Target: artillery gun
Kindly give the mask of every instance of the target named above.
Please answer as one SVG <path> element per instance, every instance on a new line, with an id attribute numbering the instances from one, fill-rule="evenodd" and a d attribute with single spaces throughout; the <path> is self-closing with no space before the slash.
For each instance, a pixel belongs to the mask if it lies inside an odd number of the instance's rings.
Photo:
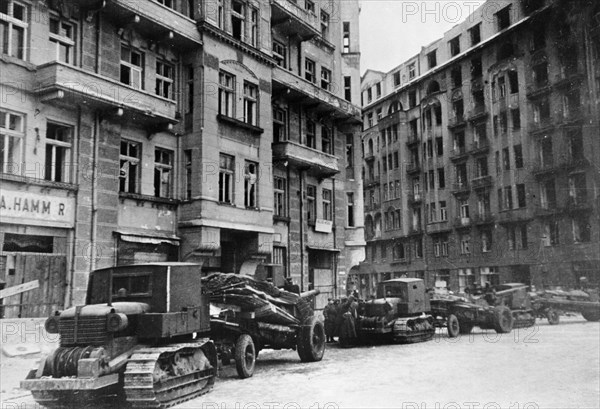
<path id="1" fill-rule="evenodd" d="M 46 332 L 60 334 L 60 346 L 46 358 L 21 383 L 21 388 L 30 390 L 36 402 L 51 408 L 81 407 L 100 398 L 111 397 L 140 408 L 165 408 L 207 393 L 213 386 L 220 356 L 222 360 L 234 355 L 240 377 L 252 376 L 256 355 L 261 347 L 297 349 L 302 361 L 317 361 L 323 358 L 325 339 L 323 324 L 313 316 L 312 310 L 303 297 L 282 291 L 268 283 L 261 283 L 240 275 L 216 273 L 210 276 L 226 285 L 221 286 L 202 279 L 200 265 L 188 263 L 155 263 L 110 268 L 93 271 L 89 278 L 86 305 L 69 308 L 48 318 L 45 324 Z M 231 316 L 211 317 L 211 300 L 219 300 L 238 312 Z"/>
<path id="2" fill-rule="evenodd" d="M 402 343 L 411 343 L 427 341 L 433 338 L 435 331 L 432 316 L 428 314 L 430 309 L 429 298 L 426 293 L 423 279 L 401 278 L 379 282 L 377 288 L 377 299 L 366 301 L 361 307 L 362 312 L 357 319 L 357 333 L 359 338 L 365 341 L 373 340 L 379 338 L 386 338 L 392 341 Z"/>
<path id="3" fill-rule="evenodd" d="M 547 318 L 550 325 L 557 325 L 560 321 L 560 314 L 570 312 L 580 313 L 586 321 L 596 322 L 600 320 L 600 304 L 597 292 L 590 290 L 586 291 L 580 290 L 562 291 L 564 290 L 546 290 L 532 295 L 533 299 L 532 303 L 535 314 L 541 318 Z"/>

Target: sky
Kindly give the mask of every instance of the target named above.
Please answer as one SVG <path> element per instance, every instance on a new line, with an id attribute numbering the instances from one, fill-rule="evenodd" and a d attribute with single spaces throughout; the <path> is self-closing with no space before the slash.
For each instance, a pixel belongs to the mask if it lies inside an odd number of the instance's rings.
<path id="1" fill-rule="evenodd" d="M 443 36 L 444 32 L 463 21 L 484 1 L 468 0 L 361 0 L 360 31 L 361 63 L 361 75 L 368 69 L 383 71 L 388 71 L 417 54 L 422 47 Z"/>

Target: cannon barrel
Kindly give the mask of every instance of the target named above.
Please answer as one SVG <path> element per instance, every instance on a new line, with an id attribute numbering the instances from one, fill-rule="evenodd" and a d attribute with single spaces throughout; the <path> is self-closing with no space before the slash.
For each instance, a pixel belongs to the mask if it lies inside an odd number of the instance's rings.
<path id="1" fill-rule="evenodd" d="M 305 298 L 316 295 L 320 294 L 320 290 L 318 289 L 314 289 L 312 290 L 300 293 L 299 295 L 301 298 Z"/>
<path id="2" fill-rule="evenodd" d="M 527 285 L 523 285 L 522 287 L 517 287 L 506 289 L 507 290 L 496 291 L 495 295 L 499 296 L 512 293 L 524 288 L 527 289 Z"/>

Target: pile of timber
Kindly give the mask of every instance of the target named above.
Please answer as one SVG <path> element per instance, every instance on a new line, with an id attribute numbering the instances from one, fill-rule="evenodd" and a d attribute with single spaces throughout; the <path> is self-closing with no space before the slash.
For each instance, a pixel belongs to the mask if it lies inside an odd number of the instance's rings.
<path id="1" fill-rule="evenodd" d="M 278 288 L 268 282 L 254 280 L 252 277 L 243 275 L 219 273 L 214 273 L 202 278 L 202 285 L 205 292 L 209 297 L 211 303 L 222 309 L 230 309 L 244 312 L 248 316 L 260 322 L 285 325 L 298 325 L 301 321 L 294 315 L 295 307 L 303 299 L 297 294 L 288 292 Z"/>

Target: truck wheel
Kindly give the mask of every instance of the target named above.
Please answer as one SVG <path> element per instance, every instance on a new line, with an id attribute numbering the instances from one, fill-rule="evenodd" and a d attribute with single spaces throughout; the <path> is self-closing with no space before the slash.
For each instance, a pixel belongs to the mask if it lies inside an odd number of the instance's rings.
<path id="1" fill-rule="evenodd" d="M 458 336 L 460 332 L 460 327 L 459 322 L 457 318 L 454 314 L 450 314 L 447 318 L 447 329 L 448 335 L 450 338 L 454 338 Z"/>
<path id="2" fill-rule="evenodd" d="M 325 345 L 325 331 L 323 323 L 314 316 L 305 320 L 300 328 L 300 329 L 297 339 L 297 346 L 298 354 L 302 362 L 313 362 L 320 361 L 324 355 Z"/>
<path id="3" fill-rule="evenodd" d="M 546 312 L 546 316 L 550 325 L 555 325 L 559 324 L 560 318 L 558 311 L 555 310 L 551 308 L 549 308 Z"/>
<path id="4" fill-rule="evenodd" d="M 598 311 L 586 311 L 582 312 L 582 315 L 587 321 L 596 322 L 600 320 L 600 312 Z"/>
<path id="5" fill-rule="evenodd" d="M 494 328 L 497 333 L 510 333 L 512 330 L 514 321 L 510 309 L 504 306 L 498 306 L 494 308 Z"/>
<path id="6" fill-rule="evenodd" d="M 237 340 L 235 348 L 235 355 L 236 369 L 239 376 L 242 379 L 251 377 L 253 374 L 255 366 L 256 353 L 254 343 L 250 335 L 246 334 L 242 334 Z"/>

